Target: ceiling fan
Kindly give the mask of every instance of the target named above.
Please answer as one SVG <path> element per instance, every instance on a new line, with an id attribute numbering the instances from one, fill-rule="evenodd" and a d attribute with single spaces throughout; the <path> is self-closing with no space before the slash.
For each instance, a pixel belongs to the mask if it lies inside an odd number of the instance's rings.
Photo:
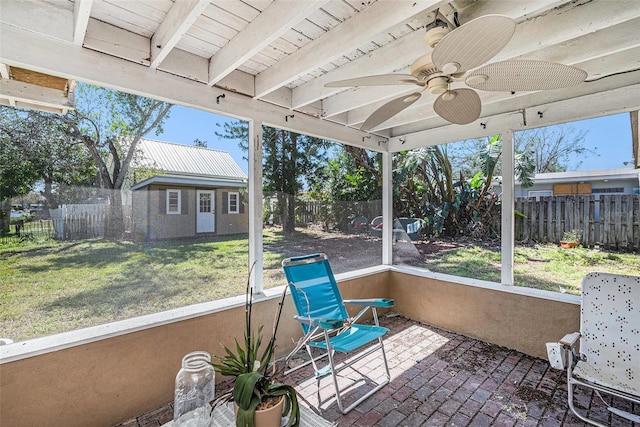
<path id="1" fill-rule="evenodd" d="M 436 20 L 426 28 L 425 41 L 433 49 L 432 53 L 421 56 L 411 65 L 411 74 L 384 74 L 367 76 L 328 83 L 325 87 L 340 87 L 394 85 L 415 85 L 423 89 L 392 100 L 374 111 L 361 126 L 361 130 L 370 130 L 412 105 L 421 97 L 424 90 L 438 96 L 433 105 L 434 110 L 440 117 L 454 124 L 468 124 L 479 118 L 482 107 L 480 97 L 474 89 L 489 91 L 507 91 L 512 92 L 556 89 L 579 84 L 586 79 L 588 73 L 577 68 L 557 63 L 535 60 L 509 60 L 493 63 L 480 67 L 504 48 L 512 38 L 517 23 L 509 16 L 495 15 L 482 16 L 452 30 L 449 24 L 436 13 Z M 462 81 L 471 88 L 450 88 L 453 81 Z"/>

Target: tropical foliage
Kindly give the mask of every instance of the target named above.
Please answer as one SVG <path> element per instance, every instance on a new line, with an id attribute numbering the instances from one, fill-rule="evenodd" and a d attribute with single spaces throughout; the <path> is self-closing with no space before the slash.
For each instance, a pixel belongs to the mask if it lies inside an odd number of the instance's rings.
<path id="1" fill-rule="evenodd" d="M 397 216 L 403 216 L 425 218 L 427 225 L 422 233 L 428 236 L 437 236 L 444 235 L 450 237 L 466 235 L 476 238 L 499 235 L 500 217 L 500 202 L 498 193 L 494 188 L 496 169 L 500 163 L 502 152 L 501 137 L 496 135 L 486 141 L 484 146 L 477 155 L 479 170 L 469 176 L 461 169 L 455 170 L 449 151 L 449 144 L 427 147 L 397 154 L 394 158 L 394 179 L 395 183 L 394 212 Z M 525 186 L 531 185 L 535 168 L 531 158 L 524 153 L 517 153 L 515 170 L 516 176 Z"/>

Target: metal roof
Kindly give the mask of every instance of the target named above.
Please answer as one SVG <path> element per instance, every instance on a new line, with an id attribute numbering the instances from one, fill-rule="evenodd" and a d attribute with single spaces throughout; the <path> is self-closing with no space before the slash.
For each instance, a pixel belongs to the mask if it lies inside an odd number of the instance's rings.
<path id="1" fill-rule="evenodd" d="M 629 168 L 617 168 L 615 169 L 607 169 L 583 171 L 570 171 L 560 172 L 538 173 L 534 175 L 534 184 L 564 183 L 602 181 L 613 180 L 640 179 L 640 170 Z M 498 176 L 495 178 L 497 185 L 501 185 L 502 176 Z M 516 178 L 515 185 L 520 186 L 521 182 Z"/>
<path id="2" fill-rule="evenodd" d="M 200 147 L 147 139 L 141 139 L 138 146 L 139 151 L 133 167 L 144 167 L 159 170 L 167 174 L 215 178 L 222 178 L 230 180 L 246 182 L 248 178 L 246 174 L 234 160 L 228 152 Z"/>
<path id="3" fill-rule="evenodd" d="M 549 173 L 544 173 L 536 174 L 534 180 L 536 183 L 555 182 L 565 182 L 586 181 L 605 180 L 638 179 L 640 176 L 640 171 L 629 168 L 618 168 L 616 169 L 593 170 L 585 171 L 572 171 Z"/>
<path id="4" fill-rule="evenodd" d="M 248 185 L 246 181 L 232 180 L 221 178 L 206 178 L 164 175 L 157 175 L 144 180 L 132 186 L 130 190 L 137 190 L 153 184 L 172 186 L 210 187 L 242 188 Z"/>

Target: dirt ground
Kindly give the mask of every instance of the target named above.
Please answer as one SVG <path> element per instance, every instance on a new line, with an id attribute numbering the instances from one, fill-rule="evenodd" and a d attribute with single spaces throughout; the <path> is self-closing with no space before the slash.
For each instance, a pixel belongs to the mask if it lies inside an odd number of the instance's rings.
<path id="1" fill-rule="evenodd" d="M 382 238 L 377 236 L 365 233 L 357 234 L 344 234 L 340 232 L 325 232 L 318 226 L 311 226 L 301 230 L 304 237 L 282 244 L 265 245 L 266 249 L 292 256 L 316 253 L 325 253 L 329 257 L 334 273 L 339 273 L 379 265 L 382 254 Z M 412 241 L 406 236 L 395 236 L 399 238 L 394 242 L 394 264 L 421 264 L 429 257 L 470 245 L 480 245 L 499 250 L 499 242 L 486 244 L 468 241 L 454 241 L 447 239 L 442 239 L 430 241 Z"/>

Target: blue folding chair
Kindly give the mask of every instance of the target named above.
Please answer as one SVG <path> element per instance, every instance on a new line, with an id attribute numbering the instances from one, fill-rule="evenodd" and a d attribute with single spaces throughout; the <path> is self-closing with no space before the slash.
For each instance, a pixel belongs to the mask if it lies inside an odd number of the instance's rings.
<path id="1" fill-rule="evenodd" d="M 315 254 L 285 259 L 282 264 L 296 310 L 298 315 L 294 318 L 300 322 L 304 335 L 292 352 L 286 358 L 287 363 L 300 350 L 305 347 L 310 357 L 310 361 L 286 372 L 287 373 L 312 363 L 318 383 L 323 376 L 332 374 L 338 407 L 342 413 L 346 414 L 389 382 L 390 375 L 382 339 L 389 329 L 379 326 L 376 307 L 386 308 L 394 306 L 394 300 L 387 299 L 343 300 L 325 254 Z M 337 373 L 348 367 L 377 350 L 381 351 L 386 373 L 386 380 L 378 382 L 364 376 L 376 386 L 349 406 L 344 408 Z M 335 352 L 348 353 L 361 349 L 370 346 L 356 356 L 337 365 L 334 359 Z M 354 323 L 371 308 L 375 325 L 366 325 Z M 349 317 L 344 303 L 363 307 L 355 317 Z M 319 369 L 315 362 L 327 355 L 330 364 Z M 311 348 L 319 348 L 325 352 L 314 359 Z"/>

